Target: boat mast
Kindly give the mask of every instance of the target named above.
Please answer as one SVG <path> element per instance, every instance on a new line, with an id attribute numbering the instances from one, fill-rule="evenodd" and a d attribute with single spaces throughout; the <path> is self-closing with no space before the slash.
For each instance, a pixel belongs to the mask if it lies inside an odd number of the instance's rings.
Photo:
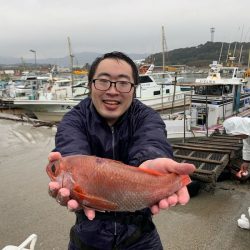
<path id="1" fill-rule="evenodd" d="M 228 47 L 228 49 L 226 57 L 226 65 L 228 65 L 228 61 L 230 54 L 231 40 Z"/>
<path id="2" fill-rule="evenodd" d="M 163 74 L 165 71 L 165 53 L 167 49 L 166 42 L 165 33 L 164 26 L 162 26 L 162 57 L 163 63 L 162 61 L 163 67 L 162 65 Z"/>
<path id="3" fill-rule="evenodd" d="M 250 62 L 250 50 L 249 48 L 249 52 L 248 63 L 248 68 L 249 70 Z"/>
<path id="4" fill-rule="evenodd" d="M 235 57 L 235 54 L 237 45 L 237 41 L 235 41 L 235 44 L 233 52 L 233 57 Z"/>
<path id="5" fill-rule="evenodd" d="M 68 39 L 69 52 L 70 62 L 71 76 L 71 84 L 72 88 L 74 84 L 73 67 L 73 61 L 74 55 L 72 53 L 70 38 L 69 36 Z"/>
<path id="6" fill-rule="evenodd" d="M 163 25 L 162 27 L 162 61 L 163 59 L 162 63 L 163 79 L 165 78 L 164 74 L 165 70 L 165 54 L 167 50 L 166 40 L 165 35 L 165 30 Z M 162 111 L 164 110 L 163 103 L 163 96 L 164 84 L 164 80 L 163 83 L 161 85 L 161 99 L 162 107 Z"/>
<path id="7" fill-rule="evenodd" d="M 240 53 L 238 62 L 238 66 L 240 66 L 242 53 L 243 48 L 243 44 L 242 44 L 240 49 Z"/>
<path id="8" fill-rule="evenodd" d="M 243 46 L 242 41 L 244 28 L 244 24 L 242 27 L 240 42 L 241 44 L 240 52 L 239 56 L 238 65 L 239 66 L 241 59 Z"/>
<path id="9" fill-rule="evenodd" d="M 222 42 L 220 53 L 218 62 L 219 64 L 221 59 L 223 48 L 224 43 Z"/>

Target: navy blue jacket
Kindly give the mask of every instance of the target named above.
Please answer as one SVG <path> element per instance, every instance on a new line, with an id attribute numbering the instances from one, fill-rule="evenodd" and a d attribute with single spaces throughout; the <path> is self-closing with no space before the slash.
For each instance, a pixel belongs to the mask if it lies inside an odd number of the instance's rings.
<path id="1" fill-rule="evenodd" d="M 60 152 L 63 156 L 76 154 L 91 155 L 118 160 L 130 165 L 138 166 L 143 162 L 147 160 L 162 157 L 172 158 L 172 149 L 167 141 L 165 133 L 165 125 L 157 112 L 143 104 L 139 100 L 134 99 L 131 106 L 119 120 L 110 128 L 107 123 L 97 112 L 89 97 L 83 100 L 65 115 L 59 125 L 56 136 L 56 148 L 53 150 Z"/>

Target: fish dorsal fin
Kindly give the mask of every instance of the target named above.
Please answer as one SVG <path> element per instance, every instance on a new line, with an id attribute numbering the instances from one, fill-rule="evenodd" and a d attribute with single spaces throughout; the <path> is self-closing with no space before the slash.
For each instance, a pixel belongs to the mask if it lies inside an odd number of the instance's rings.
<path id="1" fill-rule="evenodd" d="M 145 172 L 145 173 L 157 176 L 162 176 L 166 174 L 159 172 L 156 170 L 145 168 L 138 168 L 138 170 Z"/>
<path id="2" fill-rule="evenodd" d="M 146 168 L 140 168 L 132 167 L 138 169 L 139 171 L 143 171 L 145 173 L 156 176 L 162 176 L 166 174 L 157 171 L 157 170 Z M 124 165 L 125 167 L 125 164 L 119 161 L 114 160 L 110 160 L 111 163 L 112 161 L 112 166 L 122 166 Z"/>
<path id="3" fill-rule="evenodd" d="M 78 198 L 78 202 L 80 199 L 80 205 L 91 208 L 101 211 L 105 210 L 106 211 L 115 211 L 118 209 L 118 205 L 115 203 L 111 201 L 109 201 L 101 197 L 90 195 L 85 192 L 81 188 L 80 186 L 76 185 L 75 187 L 74 185 L 73 192 L 74 196 Z"/>

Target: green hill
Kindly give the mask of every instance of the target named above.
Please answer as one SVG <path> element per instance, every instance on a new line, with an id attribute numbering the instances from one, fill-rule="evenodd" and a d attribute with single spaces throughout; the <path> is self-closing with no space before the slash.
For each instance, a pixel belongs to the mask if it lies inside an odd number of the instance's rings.
<path id="1" fill-rule="evenodd" d="M 230 48 L 230 55 L 235 55 L 237 64 L 241 53 L 241 58 L 240 62 L 244 66 L 248 64 L 248 60 L 250 47 L 250 43 L 243 43 L 235 42 L 230 44 L 228 43 L 224 43 L 222 48 L 222 42 L 207 42 L 207 43 L 199 45 L 195 47 L 183 48 L 173 50 L 165 53 L 165 65 L 184 65 L 200 67 L 206 67 L 213 61 L 219 61 L 219 58 L 221 50 L 222 49 L 221 59 L 220 62 L 226 62 L 226 60 L 229 48 Z M 157 53 L 153 54 L 146 59 L 147 62 L 153 61 L 156 66 L 162 66 L 162 53 Z"/>

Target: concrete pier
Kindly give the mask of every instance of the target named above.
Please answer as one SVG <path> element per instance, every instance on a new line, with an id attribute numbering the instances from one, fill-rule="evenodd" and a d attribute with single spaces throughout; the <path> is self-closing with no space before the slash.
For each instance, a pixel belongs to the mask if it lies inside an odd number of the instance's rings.
<path id="1" fill-rule="evenodd" d="M 24 241 L 30 234 L 35 233 L 38 237 L 35 250 L 66 250 L 69 238 L 69 231 L 75 220 L 74 213 L 69 212 L 58 204 L 47 194 L 47 187 L 49 179 L 45 171 L 45 167 L 47 163 L 47 156 L 54 146 L 55 129 L 47 127 L 34 127 L 27 123 L 23 123 L 6 120 L 0 120 L 0 188 L 1 192 L 0 211 L 0 249 L 7 245 L 17 245 Z M 165 250 L 190 250 L 195 249 L 222 250 L 235 249 L 248 250 L 250 245 L 250 230 L 240 229 L 237 225 L 237 220 L 242 213 L 246 213 L 250 203 L 250 187 L 249 182 L 242 184 L 236 181 L 224 181 L 217 184 L 214 194 L 203 191 L 197 196 L 191 199 L 188 205 L 184 206 L 178 205 L 153 217 L 161 237 Z"/>

